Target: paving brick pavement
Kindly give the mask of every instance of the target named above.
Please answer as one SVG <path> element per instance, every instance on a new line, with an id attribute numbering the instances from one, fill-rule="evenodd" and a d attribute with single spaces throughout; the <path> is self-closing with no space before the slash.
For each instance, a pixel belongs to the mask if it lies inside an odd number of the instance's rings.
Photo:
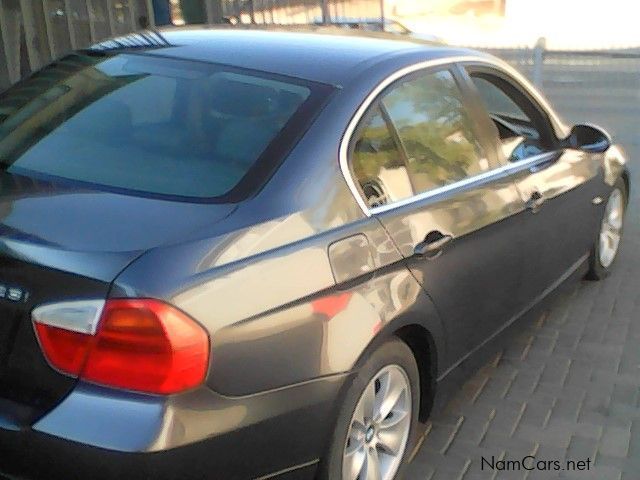
<path id="1" fill-rule="evenodd" d="M 435 415 L 428 424 L 420 447 L 409 466 L 407 480 L 553 479 L 640 480 L 640 215 L 637 210 L 640 176 L 633 170 L 640 161 L 640 68 L 628 68 L 622 77 L 615 72 L 554 65 L 545 72 L 545 92 L 569 123 L 587 119 L 605 125 L 629 153 L 634 184 L 619 258 L 611 276 L 603 282 L 581 282 L 568 287 L 539 318 L 524 326 L 493 359 L 464 384 L 443 411 Z M 564 468 L 566 458 L 576 461 L 590 459 L 590 469 L 581 471 L 500 471 L 482 467 L 482 459 L 516 460 L 531 454 L 539 460 L 559 460 Z"/>

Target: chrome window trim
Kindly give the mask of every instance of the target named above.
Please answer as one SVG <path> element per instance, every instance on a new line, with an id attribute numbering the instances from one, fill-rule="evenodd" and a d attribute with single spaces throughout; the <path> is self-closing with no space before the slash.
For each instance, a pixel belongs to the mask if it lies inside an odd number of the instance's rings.
<path id="1" fill-rule="evenodd" d="M 545 99 L 537 92 L 526 78 L 505 62 L 496 58 L 469 55 L 442 58 L 425 61 L 404 67 L 388 76 L 383 80 L 372 90 L 359 107 L 349 123 L 340 143 L 339 152 L 339 161 L 342 174 L 355 199 L 365 216 L 369 217 L 374 214 L 391 210 L 447 192 L 496 177 L 500 177 L 512 172 L 533 166 L 538 163 L 543 163 L 553 156 L 556 152 L 546 152 L 512 164 L 507 165 L 440 187 L 419 194 L 391 204 L 373 208 L 369 208 L 362 197 L 351 173 L 349 166 L 349 146 L 356 129 L 369 107 L 388 86 L 396 81 L 417 71 L 440 66 L 451 66 L 462 63 L 472 63 L 488 65 L 506 73 L 518 82 L 543 108 L 550 118 L 561 130 L 566 131 L 566 127 Z"/>
<path id="2" fill-rule="evenodd" d="M 530 157 L 527 159 L 512 163 L 504 166 L 489 170 L 480 174 L 468 177 L 462 180 L 426 191 L 408 198 L 393 203 L 372 208 L 369 209 L 369 215 L 372 215 L 385 212 L 423 201 L 455 190 L 463 190 L 468 187 L 485 183 L 492 180 L 502 178 L 512 173 L 520 171 L 534 167 L 538 164 L 547 162 L 556 157 L 556 152 L 547 152 Z"/>

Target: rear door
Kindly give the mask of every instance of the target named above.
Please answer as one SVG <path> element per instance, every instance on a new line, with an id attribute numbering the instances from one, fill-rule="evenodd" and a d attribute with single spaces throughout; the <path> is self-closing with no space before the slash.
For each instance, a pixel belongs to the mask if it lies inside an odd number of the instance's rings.
<path id="1" fill-rule="evenodd" d="M 495 332 L 522 307 L 515 294 L 522 280 L 523 268 L 521 224 L 522 201 L 513 182 L 501 169 L 492 146 L 486 143 L 484 133 L 477 128 L 473 110 L 465 100 L 455 68 L 444 67 L 436 70 L 423 70 L 402 78 L 384 91 L 360 123 L 351 146 L 351 171 L 371 214 L 380 220 L 401 251 L 410 270 L 433 299 L 447 330 L 449 355 L 444 368 L 451 367 Z"/>
<path id="2" fill-rule="evenodd" d="M 513 178 L 529 212 L 523 225 L 525 257 L 525 274 L 520 294 L 523 301 L 531 303 L 552 288 L 584 259 L 594 241 L 600 215 L 593 201 L 602 191 L 603 182 L 598 155 L 564 147 L 551 121 L 549 112 L 533 98 L 528 89 L 502 70 L 486 65 L 468 65 L 464 68 L 470 75 L 472 86 L 486 110 L 483 121 L 489 123 L 492 128 L 492 141 L 497 144 L 503 162 L 512 167 L 523 166 Z"/>

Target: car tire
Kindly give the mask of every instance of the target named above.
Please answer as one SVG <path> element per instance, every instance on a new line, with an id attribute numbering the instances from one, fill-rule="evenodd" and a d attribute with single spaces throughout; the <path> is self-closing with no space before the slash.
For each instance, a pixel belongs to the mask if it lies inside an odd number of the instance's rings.
<path id="1" fill-rule="evenodd" d="M 344 396 L 328 452 L 320 468 L 319 480 L 356 480 L 357 473 L 343 476 L 343 467 L 351 466 L 350 472 L 361 472 L 360 479 L 368 478 L 364 474 L 366 468 L 377 468 L 373 463 L 377 460 L 381 471 L 380 480 L 400 479 L 415 445 L 420 403 L 420 384 L 418 368 L 412 350 L 401 340 L 394 338 L 384 343 L 371 354 L 358 371 Z M 390 413 L 383 418 L 376 418 L 384 414 L 388 409 Z M 394 448 L 398 450 L 395 455 L 390 455 Z M 386 405 L 382 409 L 377 408 L 378 404 Z M 395 392 L 385 397 L 384 392 Z M 397 402 L 392 400 L 397 396 Z"/>
<path id="2" fill-rule="evenodd" d="M 606 201 L 603 215 L 597 235 L 592 248 L 589 260 L 589 270 L 586 278 L 590 280 L 600 280 L 605 278 L 609 275 L 614 264 L 617 259 L 624 226 L 624 215 L 626 210 L 628 193 L 624 179 L 618 178 Z"/>

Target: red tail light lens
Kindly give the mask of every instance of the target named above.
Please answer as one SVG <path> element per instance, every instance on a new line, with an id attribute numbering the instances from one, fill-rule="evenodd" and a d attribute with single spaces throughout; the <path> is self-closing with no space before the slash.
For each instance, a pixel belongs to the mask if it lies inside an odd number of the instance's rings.
<path id="1" fill-rule="evenodd" d="M 63 372 L 75 376 L 79 375 L 84 364 L 92 336 L 86 334 L 67 330 L 53 326 L 41 324 L 36 322 L 35 327 L 37 336 L 40 342 L 41 347 L 51 365 Z"/>
<path id="2" fill-rule="evenodd" d="M 34 320 L 37 334 L 46 357 L 52 365 L 60 370 L 94 383 L 125 389 L 157 394 L 173 394 L 193 388 L 202 383 L 206 377 L 209 361 L 209 338 L 203 328 L 188 316 L 171 306 L 160 301 L 147 299 L 116 299 L 105 303 L 94 335 L 65 330 L 63 321 L 51 314 L 47 318 L 55 318 L 55 326 L 41 323 L 34 311 Z"/>
<path id="3" fill-rule="evenodd" d="M 175 393 L 192 388 L 203 382 L 207 372 L 209 352 L 209 342 L 206 331 L 183 313 L 164 303 L 153 300 L 113 300 L 106 303 L 94 344 L 89 352 L 81 377 L 88 381 L 128 389 L 163 394 Z"/>

